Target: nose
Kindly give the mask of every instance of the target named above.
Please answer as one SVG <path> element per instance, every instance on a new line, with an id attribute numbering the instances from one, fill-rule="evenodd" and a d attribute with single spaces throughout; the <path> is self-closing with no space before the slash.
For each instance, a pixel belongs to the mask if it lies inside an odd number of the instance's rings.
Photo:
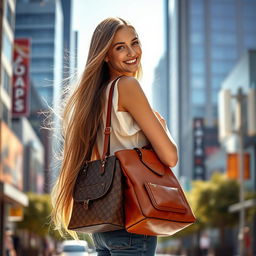
<path id="1" fill-rule="evenodd" d="M 131 57 L 136 55 L 136 54 L 135 50 L 131 47 L 128 47 L 127 50 L 127 56 L 131 56 Z"/>

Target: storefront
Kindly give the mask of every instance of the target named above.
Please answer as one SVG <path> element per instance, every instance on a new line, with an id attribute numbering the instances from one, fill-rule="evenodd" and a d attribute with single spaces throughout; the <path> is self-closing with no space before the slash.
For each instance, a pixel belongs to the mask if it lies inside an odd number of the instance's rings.
<path id="1" fill-rule="evenodd" d="M 28 204 L 28 198 L 23 192 L 23 147 L 19 140 L 9 127 L 3 122 L 1 122 L 0 147 L 1 151 L 0 168 L 0 255 L 5 255 L 5 251 L 7 244 L 5 241 L 8 235 L 15 227 L 15 222 L 22 220 L 23 216 L 23 207 L 26 207 Z"/>

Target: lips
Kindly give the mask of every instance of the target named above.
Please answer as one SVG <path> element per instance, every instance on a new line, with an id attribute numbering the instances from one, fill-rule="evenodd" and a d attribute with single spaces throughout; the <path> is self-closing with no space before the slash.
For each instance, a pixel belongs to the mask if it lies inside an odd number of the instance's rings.
<path id="1" fill-rule="evenodd" d="M 129 65 L 135 64 L 137 62 L 137 58 L 136 58 L 123 62 Z"/>

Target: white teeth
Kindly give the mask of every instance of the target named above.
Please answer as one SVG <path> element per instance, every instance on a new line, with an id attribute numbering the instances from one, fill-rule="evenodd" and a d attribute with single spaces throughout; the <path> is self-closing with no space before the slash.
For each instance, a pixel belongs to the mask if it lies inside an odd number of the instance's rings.
<path id="1" fill-rule="evenodd" d="M 131 60 L 125 62 L 130 64 L 136 62 L 136 59 L 134 59 L 132 60 Z"/>

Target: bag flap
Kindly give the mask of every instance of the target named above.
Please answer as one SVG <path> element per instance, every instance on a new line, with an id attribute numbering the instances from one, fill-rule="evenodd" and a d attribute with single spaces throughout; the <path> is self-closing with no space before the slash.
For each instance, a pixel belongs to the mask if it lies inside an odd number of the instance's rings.
<path id="1" fill-rule="evenodd" d="M 159 159 L 154 151 L 146 149 L 142 149 L 134 148 L 138 154 L 140 158 L 140 159 L 144 165 L 157 175 L 162 176 L 165 174 L 165 168 L 166 168 Z"/>
<path id="2" fill-rule="evenodd" d="M 186 205 L 182 196 L 182 193 L 180 193 L 178 188 L 174 187 L 169 187 L 156 184 L 149 183 L 145 183 L 145 187 L 152 203 L 155 208 L 164 211 L 168 211 L 180 213 L 185 213 L 186 211 Z"/>
<path id="3" fill-rule="evenodd" d="M 109 156 L 105 164 L 105 170 L 103 174 L 100 171 L 101 166 L 103 161 L 99 160 L 91 161 L 86 164 L 81 168 L 77 177 L 73 192 L 73 199 L 78 202 L 82 202 L 88 200 L 94 200 L 100 198 L 105 195 L 108 191 L 112 183 L 114 175 L 116 164 L 116 156 Z"/>

